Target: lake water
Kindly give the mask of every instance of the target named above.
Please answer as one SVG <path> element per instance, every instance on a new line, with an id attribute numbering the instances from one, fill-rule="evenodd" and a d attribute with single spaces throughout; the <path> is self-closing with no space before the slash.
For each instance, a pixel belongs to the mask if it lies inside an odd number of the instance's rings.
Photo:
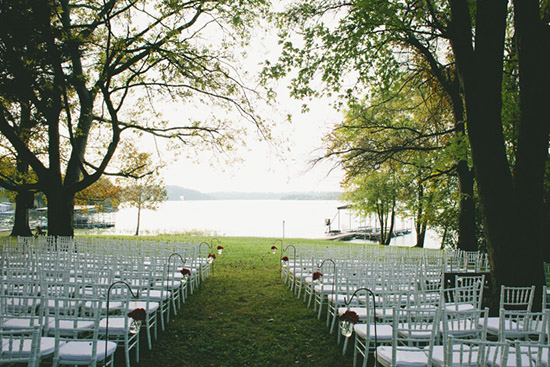
<path id="1" fill-rule="evenodd" d="M 325 237 L 326 230 L 325 219 L 332 219 L 332 229 L 344 230 L 362 225 L 375 226 L 373 219 L 360 222 L 350 211 L 341 211 L 339 216 L 337 208 L 345 203 L 332 200 L 208 200 L 204 201 L 167 201 L 156 211 L 142 210 L 141 217 L 140 234 L 150 234 L 196 232 L 219 236 L 238 236 L 300 238 L 318 239 Z M 115 227 L 107 232 L 119 234 L 135 234 L 137 215 L 137 208 L 124 208 L 115 213 Z M 410 235 L 394 238 L 392 244 L 410 246 L 415 243 L 415 236 L 412 232 Z M 425 247 L 439 247 L 439 240 L 431 233 Z M 412 220 L 399 220 L 396 229 L 412 228 Z"/>

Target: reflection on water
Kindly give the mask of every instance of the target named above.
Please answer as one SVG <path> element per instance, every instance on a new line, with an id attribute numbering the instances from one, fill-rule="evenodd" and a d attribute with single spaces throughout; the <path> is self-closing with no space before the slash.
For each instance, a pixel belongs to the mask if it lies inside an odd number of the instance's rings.
<path id="1" fill-rule="evenodd" d="M 179 233 L 196 231 L 212 235 L 223 236 L 239 236 L 301 238 L 324 238 L 326 230 L 325 219 L 332 219 L 332 229 L 340 229 L 344 230 L 367 224 L 364 220 L 360 223 L 354 216 L 347 213 L 342 213 L 339 218 L 335 214 L 337 210 L 343 203 L 332 200 L 209 200 L 205 201 L 167 201 L 156 211 L 142 210 L 141 216 L 140 233 L 156 234 L 161 233 Z M 135 233 L 137 218 L 137 209 L 133 208 L 119 209 L 116 215 L 116 223 L 115 228 L 104 233 L 131 234 Z M 410 235 L 394 238 L 392 242 L 397 245 L 410 246 L 415 243 L 415 236 L 412 232 Z M 429 234 L 426 247 L 439 247 L 439 240 Z M 408 228 L 412 229 L 412 220 L 397 222 L 396 229 Z"/>

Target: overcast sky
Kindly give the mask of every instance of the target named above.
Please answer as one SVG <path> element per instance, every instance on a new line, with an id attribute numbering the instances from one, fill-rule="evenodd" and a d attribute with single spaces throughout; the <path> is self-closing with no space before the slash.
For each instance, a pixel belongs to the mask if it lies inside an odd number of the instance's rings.
<path id="1" fill-rule="evenodd" d="M 328 102 L 312 102 L 310 112 L 301 115 L 299 103 L 285 98 L 285 103 L 279 104 L 280 121 L 275 125 L 274 134 L 277 139 L 272 145 L 260 140 L 253 134 L 248 137 L 247 147 L 239 149 L 236 154 L 240 161 L 228 163 L 216 158 L 209 152 L 200 152 L 196 162 L 187 158 L 181 158 L 165 170 L 165 183 L 171 185 L 176 185 L 204 192 L 230 191 L 247 192 L 329 191 L 341 191 L 340 184 L 343 175 L 340 169 L 333 169 L 334 162 L 323 162 L 312 167 L 311 161 L 323 151 L 322 139 L 340 119 L 341 114 L 333 109 Z M 292 124 L 285 121 L 286 113 L 293 113 Z"/>
<path id="2" fill-rule="evenodd" d="M 341 191 L 340 184 L 343 174 L 339 169 L 331 170 L 335 164 L 327 162 L 311 167 L 311 160 L 324 151 L 322 139 L 341 118 L 342 114 L 334 110 L 329 100 L 317 100 L 308 102 L 309 112 L 301 114 L 302 102 L 290 98 L 286 82 L 277 83 L 277 103 L 273 106 L 259 106 L 259 111 L 275 123 L 273 133 L 275 140 L 272 146 L 265 142 L 260 142 L 255 134 L 248 135 L 247 149 L 241 148 L 236 154 L 242 161 L 231 164 L 217 162 L 210 153 L 200 153 L 198 163 L 186 158 L 180 159 L 165 170 L 165 184 L 176 185 L 204 192 L 231 191 L 248 192 L 330 191 Z M 277 39 L 275 30 L 258 29 L 253 36 L 247 59 L 243 63 L 248 75 L 250 85 L 256 85 L 255 75 L 260 69 L 259 64 L 267 59 L 275 63 L 278 53 Z M 292 114 L 292 124 L 285 121 L 288 114 Z"/>

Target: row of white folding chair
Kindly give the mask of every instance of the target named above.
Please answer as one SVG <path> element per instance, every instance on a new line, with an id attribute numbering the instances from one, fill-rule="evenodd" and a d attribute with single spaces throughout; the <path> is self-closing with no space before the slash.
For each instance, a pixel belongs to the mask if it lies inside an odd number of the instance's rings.
<path id="1" fill-rule="evenodd" d="M 381 365 L 398 365 L 404 361 L 426 363 L 432 358 L 431 354 L 444 355 L 442 344 L 449 336 L 486 339 L 486 321 L 488 310 L 449 311 L 442 309 L 424 308 L 420 307 L 410 308 L 402 308 L 396 305 L 389 319 L 376 317 L 374 304 L 371 299 L 367 297 L 365 306 L 367 310 L 366 323 L 355 325 L 354 367 L 357 363 L 359 354 L 363 356 L 363 366 L 367 366 L 368 354 L 376 349 L 375 356 Z M 425 349 L 418 348 L 418 346 L 429 347 Z M 399 346 L 406 345 L 405 349 Z"/>
<path id="2" fill-rule="evenodd" d="M 137 341 L 128 332 L 128 324 L 126 315 L 129 310 L 140 308 L 146 310 L 148 316 L 144 321 L 150 343 L 150 316 L 156 317 L 154 302 L 150 302 L 147 298 L 134 301 L 130 300 L 127 289 L 112 288 L 108 308 L 105 296 L 107 288 L 101 286 L 101 291 L 96 294 L 89 293 L 80 297 L 66 297 L 55 295 L 49 297 L 43 294 L 40 298 L 33 296 L 0 296 L 0 327 L 6 329 L 18 329 L 39 326 L 46 336 L 61 328 L 61 334 L 65 337 L 80 337 L 83 332 L 88 332 L 93 325 L 88 316 L 98 313 L 98 317 L 103 317 L 100 323 L 100 329 L 105 329 L 106 318 L 109 318 L 109 324 L 118 323 L 117 327 L 111 327 L 110 337 L 117 336 L 125 343 L 128 366 L 129 362 L 128 354 L 130 349 L 134 346 L 138 347 Z M 48 350 L 53 341 L 43 337 L 42 342 Z M 59 317 L 64 318 L 60 325 L 55 323 Z"/>
<path id="3" fill-rule="evenodd" d="M 494 342 L 476 339 L 460 339 L 450 336 L 444 351 L 445 355 L 433 354 L 432 366 L 436 367 L 453 366 L 468 367 L 472 366 L 487 367 L 499 367 L 503 366 L 510 367 L 548 367 L 550 358 L 550 344 L 546 343 L 539 343 L 527 341 L 504 341 Z"/>
<path id="4" fill-rule="evenodd" d="M 381 324 L 386 324 L 393 318 L 394 307 L 404 307 L 408 309 L 432 311 L 444 311 L 475 310 L 479 311 L 481 309 L 474 307 L 449 307 L 445 308 L 445 303 L 441 301 L 443 298 L 442 292 L 427 293 L 420 289 L 412 289 L 408 290 L 404 289 L 398 290 L 388 289 L 384 290 L 367 287 L 369 293 L 373 298 L 364 299 L 364 297 L 356 297 L 356 301 L 363 304 L 355 305 L 352 304 L 351 310 L 357 313 L 361 320 L 367 319 L 367 311 L 364 302 L 367 301 L 374 305 L 372 313 Z M 341 317 L 345 311 L 349 309 L 349 304 L 344 307 L 339 307 L 338 314 Z M 365 335 L 365 329 L 361 332 Z M 346 302 L 349 303 L 349 297 Z M 346 346 L 344 344 L 344 352 Z"/>
<path id="5" fill-rule="evenodd" d="M 73 282 L 77 279 L 86 279 L 90 278 L 90 274 L 94 274 L 98 272 L 110 273 L 108 282 L 112 282 L 116 273 L 120 278 L 120 273 L 128 272 L 128 269 L 134 269 L 134 266 L 126 266 L 122 267 L 117 265 L 115 262 L 111 264 L 102 264 L 98 271 L 94 266 L 82 267 L 61 267 L 57 266 L 53 269 L 49 270 L 45 267 L 41 268 L 40 274 L 34 273 L 28 273 L 27 277 L 21 273 L 29 271 L 23 268 L 22 272 L 16 272 L 12 275 L 4 275 L 5 278 L 17 280 L 29 278 L 35 278 L 41 280 L 47 278 L 58 278 L 58 281 L 68 283 Z M 144 271 L 147 269 L 151 270 L 153 274 L 159 277 L 163 275 L 164 268 L 168 264 L 155 264 L 157 265 L 149 264 L 146 266 L 137 267 Z M 184 266 L 190 266 L 193 270 L 193 260 L 188 264 L 184 264 Z M 195 284 L 199 281 L 196 280 L 190 284 Z M 191 272 L 195 274 L 197 270 Z M 199 279 L 197 276 L 195 279 Z M 177 270 L 173 268 L 172 270 Z"/>
<path id="6" fill-rule="evenodd" d="M 106 251 L 100 252 L 101 261 L 97 261 L 94 257 L 98 254 L 82 254 L 82 244 L 80 243 L 74 245 L 81 250 L 81 252 L 61 251 L 50 251 L 52 246 L 47 245 L 41 249 L 48 249 L 41 252 L 37 252 L 42 259 L 40 261 L 44 262 L 44 258 L 48 260 L 56 267 L 54 268 L 72 266 L 72 272 L 76 272 L 89 267 L 110 268 L 116 268 L 115 273 L 119 271 L 119 267 L 117 261 L 121 258 L 126 259 L 121 263 L 130 264 L 133 268 L 137 265 L 150 263 L 150 259 L 138 258 L 135 257 L 129 261 L 125 256 L 104 255 Z M 202 263 L 200 265 L 195 258 L 197 245 L 193 246 L 177 244 L 172 247 L 188 250 L 192 257 L 191 264 L 183 264 L 184 266 L 191 267 L 192 278 L 191 287 L 191 292 L 200 281 L 201 277 L 196 277 L 192 276 L 197 272 L 193 267 L 199 268 L 200 267 L 205 268 Z M 75 264 L 77 261 L 69 261 L 65 258 L 61 259 L 60 257 L 68 257 L 74 257 L 75 259 L 84 258 L 87 260 L 79 264 Z M 41 269 L 54 267 L 41 265 Z M 161 260 L 165 263 L 169 257 L 165 257 Z M 158 246 L 155 248 L 162 248 L 162 246 Z M 185 252 L 184 256 L 188 262 Z M 69 242 L 74 240 L 70 238 Z M 202 272 L 203 277 L 206 274 Z M 190 252 L 195 249 L 194 253 Z M 103 245 L 105 241 L 101 241 Z M 157 253 L 161 253 L 159 250 Z"/>
<path id="7" fill-rule="evenodd" d="M 410 274 L 407 276 L 398 276 L 394 278 L 400 280 L 395 282 L 387 281 L 380 282 L 380 280 L 372 276 L 372 274 L 364 273 L 365 269 L 357 269 L 351 274 L 344 273 L 341 277 L 342 279 L 336 293 L 329 295 L 329 311 L 327 315 L 327 324 L 328 326 L 329 317 L 332 316 L 331 333 L 333 332 L 337 318 L 345 312 L 346 308 L 346 303 L 349 303 L 352 295 L 356 289 L 365 288 L 374 292 L 375 296 L 375 300 L 378 306 L 377 312 L 377 316 L 385 318 L 391 317 L 391 313 L 393 309 L 394 305 L 404 306 L 407 302 L 414 300 L 414 296 L 418 291 L 418 286 L 416 278 Z M 362 299 L 358 297 L 355 303 L 361 303 Z M 400 281 L 405 278 L 407 281 Z M 416 300 L 420 299 L 417 295 Z"/>
<path id="8" fill-rule="evenodd" d="M 129 254 L 136 253 L 156 253 L 160 249 L 167 247 L 174 249 L 177 246 L 185 245 L 194 247 L 195 243 L 177 241 L 173 242 L 155 242 L 132 239 L 130 240 L 99 238 L 71 237 L 18 237 L 18 248 L 25 249 L 31 248 L 34 251 L 51 251 L 51 249 L 69 251 L 84 251 L 89 253 L 110 251 L 113 253 L 125 253 Z M 171 245 L 174 243 L 178 245 Z"/>
<path id="9" fill-rule="evenodd" d="M 449 363 L 453 360 L 446 349 L 445 344 L 449 337 L 463 338 L 468 337 L 480 340 L 486 340 L 487 332 L 488 308 L 483 311 L 476 310 L 458 311 L 439 310 L 441 317 L 439 337 L 434 339 L 434 343 L 428 345 L 433 349 L 426 351 L 427 359 L 432 358 L 433 365 L 444 365 L 455 366 Z M 548 346 L 548 317 L 549 311 L 542 313 L 515 311 L 507 311 L 509 317 L 501 318 L 502 326 L 506 322 L 511 327 L 501 334 L 500 343 L 510 342 L 515 343 L 520 342 L 522 346 L 534 345 L 539 346 L 544 345 Z M 522 349 L 516 349 L 517 353 L 509 364 L 499 364 L 499 356 L 488 356 L 489 364 L 496 366 L 513 366 L 517 363 L 529 366 L 543 366 L 533 361 L 533 357 L 537 358 L 536 354 L 531 354 Z M 398 361 L 399 357 L 395 353 L 400 351 L 394 344 L 399 341 L 399 336 L 392 335 L 392 357 L 391 361 Z M 407 350 L 400 356 L 406 360 L 413 358 L 417 355 L 417 350 L 413 350 L 414 354 L 410 354 L 411 350 Z M 383 348 L 378 350 L 377 356 L 388 361 L 388 350 Z M 393 333 L 395 328 L 404 329 L 400 321 L 396 319 L 394 314 L 392 329 Z M 408 326 L 412 321 L 408 318 L 402 321 Z M 395 312 L 399 315 L 405 310 L 396 308 Z M 546 361 L 548 361 L 548 352 L 546 348 Z M 437 345 L 438 339 L 441 344 Z M 382 342 L 385 336 L 382 335 Z M 391 365 L 382 363 L 382 365 Z"/>
<path id="10" fill-rule="evenodd" d="M 40 328 L 38 327 L 15 330 L 6 330 L 0 329 L 0 365 L 20 365 L 24 364 L 30 367 L 38 367 L 40 362 Z M 49 354 L 53 353 L 53 347 L 52 350 Z"/>
<path id="11" fill-rule="evenodd" d="M 141 257 L 154 256 L 158 256 L 166 253 L 166 257 L 171 253 L 175 252 L 182 253 L 185 249 L 198 247 L 198 244 L 185 242 L 153 242 L 130 240 L 104 239 L 73 238 L 69 237 L 25 238 L 21 237 L 19 247 L 13 252 L 28 253 L 36 253 L 41 255 L 54 252 L 70 254 L 84 253 L 89 255 L 108 254 L 115 254 L 126 257 L 137 255 Z M 6 246 L 7 251 L 15 246 Z M 59 245 L 65 243 L 68 245 Z"/>
<path id="12" fill-rule="evenodd" d="M 501 324 L 501 318 L 503 311 L 519 311 L 528 313 L 532 310 L 535 292 L 535 286 L 525 287 L 508 286 L 502 285 L 500 290 L 499 309 L 499 316 L 489 318 L 489 324 L 488 328 L 489 334 L 495 337 L 500 337 L 502 325 Z M 507 324 L 504 328 L 508 328 Z M 510 313 L 514 315 L 514 312 Z"/>
<path id="13" fill-rule="evenodd" d="M 106 298 L 106 294 L 110 284 L 117 280 L 123 279 L 134 286 L 136 292 L 141 291 L 141 300 L 138 302 L 151 301 L 147 307 L 143 306 L 148 312 L 148 316 L 146 324 L 147 328 L 147 334 L 149 347 L 151 348 L 151 327 L 154 326 L 155 334 L 155 339 L 157 334 L 157 326 L 156 319 L 158 310 L 164 330 L 165 318 L 167 323 L 170 310 L 170 304 L 169 300 L 171 292 L 166 289 L 166 284 L 162 284 L 154 283 L 160 278 L 149 278 L 150 274 L 137 272 L 132 273 L 128 272 L 121 273 L 122 278 L 115 278 L 112 271 L 103 270 L 94 275 L 87 273 L 85 274 L 91 278 L 73 278 L 72 281 L 65 281 L 65 277 L 58 278 L 56 273 L 55 277 L 46 279 L 46 274 L 39 285 L 30 281 L 30 285 L 36 285 L 36 291 L 30 291 L 31 287 L 24 285 L 27 283 L 16 282 L 17 292 L 6 292 L 4 293 L 20 295 L 23 294 L 34 295 L 38 303 L 40 302 L 39 294 L 45 296 L 88 297 L 101 297 Z M 180 292 L 182 287 L 179 280 L 170 283 L 173 284 L 176 292 Z M 106 306 L 103 302 L 102 307 L 105 312 Z"/>
<path id="14" fill-rule="evenodd" d="M 93 316 L 88 317 L 80 312 L 81 304 L 74 299 L 56 298 L 52 306 L 42 307 L 37 315 L 25 318 L 26 314 L 17 314 L 17 309 L 22 310 L 22 307 L 15 308 L 11 307 L 12 315 L 2 317 L 2 329 L 5 334 L 18 334 L 25 335 L 30 328 L 36 332 L 32 339 L 27 336 L 20 339 L 17 345 L 7 346 L 6 340 L 2 340 L 2 354 L 0 361 L 14 357 L 29 358 L 29 365 L 38 366 L 40 362 L 53 357 L 52 365 L 66 364 L 68 356 L 76 356 L 80 362 L 87 361 L 91 363 L 99 356 L 90 352 L 97 346 L 100 329 L 100 319 L 99 307 L 92 306 Z M 111 358 L 117 343 L 110 342 L 107 357 Z M 89 336 L 93 335 L 92 340 L 80 340 Z M 109 334 L 114 336 L 116 330 Z M 23 301 L 26 296 L 20 296 Z M 98 354 L 103 350 L 97 350 Z M 5 302 L 1 302 L 5 307 Z M 19 302 L 24 304 L 28 302 Z"/>
<path id="15" fill-rule="evenodd" d="M 451 250 L 445 251 L 444 263 L 446 272 L 472 272 L 477 273 L 490 271 L 489 267 L 488 254 L 480 251 L 463 251 L 459 249 Z"/>

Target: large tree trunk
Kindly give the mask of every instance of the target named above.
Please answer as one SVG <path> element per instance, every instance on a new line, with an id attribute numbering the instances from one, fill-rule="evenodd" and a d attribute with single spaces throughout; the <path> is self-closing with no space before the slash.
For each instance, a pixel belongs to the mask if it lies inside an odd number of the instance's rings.
<path id="1" fill-rule="evenodd" d="M 17 193 L 15 201 L 15 208 L 14 223 L 12 229 L 11 236 L 32 236 L 32 232 L 29 225 L 28 209 L 32 207 L 34 198 L 34 194 L 28 191 L 25 191 Z"/>
<path id="2" fill-rule="evenodd" d="M 418 206 L 415 221 L 415 227 L 416 239 L 417 239 L 415 247 L 423 248 L 424 246 L 426 228 L 425 221 L 423 217 L 423 212 L 424 200 L 423 202 L 424 192 L 423 185 L 419 183 L 418 187 L 417 196 Z"/>
<path id="3" fill-rule="evenodd" d="M 475 211 L 474 194 L 474 175 L 468 163 L 468 157 L 465 157 L 457 162 L 456 173 L 457 171 L 459 193 L 458 228 L 458 240 L 457 247 L 466 251 L 474 251 L 478 249 L 476 235 L 477 231 Z M 448 93 L 451 101 L 456 132 L 457 137 L 464 138 L 466 134 L 465 128 L 464 103 L 457 75 L 450 80 Z"/>
<path id="4" fill-rule="evenodd" d="M 66 193 L 61 189 L 56 190 L 49 190 L 45 192 L 48 203 L 48 236 L 74 236 L 73 222 L 74 216 L 74 194 Z"/>
<path id="5" fill-rule="evenodd" d="M 137 210 L 137 224 L 136 229 L 135 236 L 139 236 L 140 226 L 140 222 L 141 208 L 141 204 L 139 204 Z"/>
<path id="6" fill-rule="evenodd" d="M 416 224 L 416 238 L 417 238 L 415 247 L 420 248 L 424 248 L 426 233 L 427 227 L 425 221 L 423 221 Z"/>
<path id="7" fill-rule="evenodd" d="M 388 245 L 389 247 L 392 237 L 393 239 L 393 231 L 395 223 L 395 201 L 394 201 L 392 206 L 391 213 L 390 225 L 388 231 L 387 230 L 387 235 L 384 242 L 384 245 Z"/>
<path id="8" fill-rule="evenodd" d="M 32 232 L 29 226 L 28 208 L 33 207 L 34 194 L 29 191 L 21 191 L 16 193 L 14 222 L 11 234 L 11 236 L 32 236 Z M 29 139 L 29 132 L 35 123 L 31 119 L 30 115 L 31 115 L 29 104 L 21 102 L 20 105 L 21 116 L 20 125 L 18 131 L 19 136 L 27 143 Z M 23 159 L 21 154 L 17 154 L 16 170 L 23 177 L 28 174 L 29 168 L 29 164 Z"/>
<path id="9" fill-rule="evenodd" d="M 457 172 L 459 184 L 459 191 L 460 197 L 459 202 L 458 225 L 458 248 L 459 248 L 465 251 L 474 251 L 478 250 L 476 232 L 476 227 L 477 228 L 475 219 L 476 215 L 475 211 L 474 194 L 474 178 L 466 160 L 460 160 L 457 166 Z"/>
<path id="10" fill-rule="evenodd" d="M 511 174 L 506 154 L 502 127 L 501 104 L 504 37 L 506 21 L 506 3 L 499 0 L 478 2 L 475 39 L 475 51 L 471 44 L 471 30 L 468 2 L 459 0 L 452 1 L 453 25 L 452 41 L 458 67 L 464 87 L 470 144 L 484 222 L 492 273 L 494 298 L 501 285 L 542 285 L 544 281 L 542 261 L 540 248 L 543 244 L 541 216 L 543 171 L 548 147 L 548 112 L 545 107 L 548 100 L 548 76 L 546 58 L 530 58 L 521 53 L 523 36 L 528 37 L 516 23 L 516 35 L 518 36 L 520 72 L 521 123 L 515 175 Z M 533 37 L 531 47 L 542 50 L 548 50 L 547 39 L 542 45 Z M 525 71 L 522 64 L 528 68 L 534 78 L 524 79 L 521 70 Z M 516 3 L 516 17 L 522 1 L 536 7 L 537 2 L 523 0 Z M 526 22 L 539 23 L 538 12 Z"/>

